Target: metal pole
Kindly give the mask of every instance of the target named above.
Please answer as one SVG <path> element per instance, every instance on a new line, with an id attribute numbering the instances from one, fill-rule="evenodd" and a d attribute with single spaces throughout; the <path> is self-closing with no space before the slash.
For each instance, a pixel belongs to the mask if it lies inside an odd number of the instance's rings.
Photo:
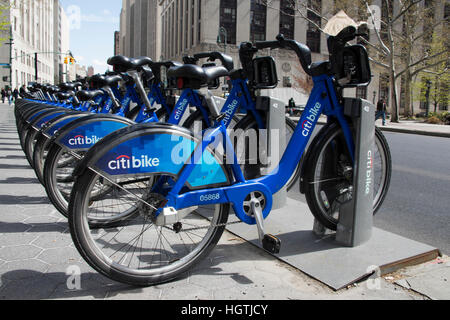
<path id="1" fill-rule="evenodd" d="M 38 54 L 36 51 L 35 56 L 35 81 L 38 82 Z"/>
<path id="2" fill-rule="evenodd" d="M 9 60 L 10 78 L 9 80 L 10 84 L 10 88 L 12 91 L 12 55 L 13 49 L 12 51 L 13 44 L 12 27 L 11 25 L 10 27 L 10 62 Z"/>

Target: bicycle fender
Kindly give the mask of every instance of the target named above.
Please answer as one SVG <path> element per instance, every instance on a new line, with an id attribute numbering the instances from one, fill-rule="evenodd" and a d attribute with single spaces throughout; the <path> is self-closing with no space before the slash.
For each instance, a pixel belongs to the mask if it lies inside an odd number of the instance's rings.
<path id="1" fill-rule="evenodd" d="M 135 122 L 123 117 L 105 114 L 102 115 L 94 114 L 75 120 L 60 128 L 53 138 L 53 142 L 65 149 L 74 151 L 79 150 L 86 150 L 93 146 L 96 143 L 107 135 L 115 131 L 134 124 Z"/>
<path id="2" fill-rule="evenodd" d="M 194 137 L 192 132 L 174 125 L 159 123 L 150 123 L 148 124 L 139 124 L 116 131 L 103 139 L 87 152 L 83 159 L 76 168 L 73 174 L 78 176 L 88 167 L 93 169 L 97 172 L 109 176 L 129 176 L 151 174 L 156 173 L 178 177 L 195 148 L 200 141 Z M 200 163 L 195 167 L 187 180 L 188 186 L 193 189 L 207 187 L 228 185 L 230 180 L 227 171 L 210 149 L 205 149 Z"/>
<path id="3" fill-rule="evenodd" d="M 82 117 L 84 117 L 88 115 L 89 114 L 84 113 L 72 112 L 72 113 L 59 116 L 53 119 L 45 125 L 42 128 L 42 133 L 48 138 L 50 138 L 55 135 L 55 134 L 59 129 L 73 121 Z"/>

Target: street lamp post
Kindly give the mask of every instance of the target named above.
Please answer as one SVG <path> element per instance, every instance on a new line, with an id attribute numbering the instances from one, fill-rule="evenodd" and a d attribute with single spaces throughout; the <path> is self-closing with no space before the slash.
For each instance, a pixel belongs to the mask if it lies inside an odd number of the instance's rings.
<path id="1" fill-rule="evenodd" d="M 427 79 L 426 82 L 427 91 L 426 92 L 426 118 L 428 118 L 429 110 L 429 98 L 431 86 L 431 81 Z"/>

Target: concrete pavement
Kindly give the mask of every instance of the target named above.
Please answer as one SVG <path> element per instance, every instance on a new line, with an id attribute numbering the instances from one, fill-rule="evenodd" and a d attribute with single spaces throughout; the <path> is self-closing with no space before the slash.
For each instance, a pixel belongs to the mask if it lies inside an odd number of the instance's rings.
<path id="1" fill-rule="evenodd" d="M 200 299 L 247 300 L 328 299 L 426 299 L 430 298 L 449 299 L 448 284 L 450 265 L 448 257 L 398 271 L 394 274 L 370 279 L 336 292 L 321 283 L 229 232 L 225 232 L 218 245 L 209 257 L 180 279 L 164 284 L 146 288 L 136 288 L 114 282 L 100 275 L 84 262 L 72 243 L 66 220 L 50 205 L 44 190 L 35 177 L 34 172 L 29 166 L 20 147 L 11 106 L 0 104 L 0 299 L 135 299 L 158 300 L 196 300 Z"/>

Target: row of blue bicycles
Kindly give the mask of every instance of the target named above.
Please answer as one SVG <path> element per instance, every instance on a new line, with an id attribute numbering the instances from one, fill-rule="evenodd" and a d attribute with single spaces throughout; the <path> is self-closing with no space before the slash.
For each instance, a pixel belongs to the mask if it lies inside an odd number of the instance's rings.
<path id="1" fill-rule="evenodd" d="M 279 35 L 275 40 L 239 44 L 240 68 L 236 68 L 232 58 L 222 52 L 206 52 L 184 57 L 183 62 L 167 61 L 154 62 L 148 57 L 130 58 L 119 55 L 108 60 L 114 71 L 58 86 L 35 84 L 29 86 L 29 92 L 16 102 L 15 113 L 20 142 L 28 160 L 57 210 L 67 217 L 73 241 L 83 258 L 97 271 L 114 280 L 138 286 L 157 284 L 178 277 L 204 258 L 214 248 L 227 225 L 229 214 L 234 213 L 238 219 L 232 222 L 255 225 L 264 249 L 274 253 L 280 252 L 280 241 L 276 236 L 265 233 L 263 222 L 272 209 L 273 195 L 284 187 L 291 188 L 298 182 L 314 217 L 326 227 L 335 230 L 338 222 L 340 205 L 352 198 L 353 174 L 355 163 L 355 126 L 350 115 L 344 110 L 344 88 L 368 85 L 371 77 L 366 50 L 361 45 L 348 45 L 357 35 L 356 28 L 348 27 L 337 35 L 328 37 L 329 61 L 313 63 L 307 46 Z M 291 50 L 296 54 L 305 73 L 313 79 L 314 85 L 307 104 L 297 125 L 286 117 L 286 146 L 277 167 L 268 173 L 264 166 L 264 149 L 259 147 L 261 137 L 247 133 L 266 129 L 269 104 L 260 94 L 260 90 L 275 88 L 278 82 L 275 61 L 271 56 L 256 56 L 267 48 Z M 375 174 L 373 207 L 375 213 L 381 205 L 388 190 L 391 172 L 391 159 L 388 145 L 382 133 L 377 128 L 374 133 L 373 164 Z M 226 77 L 232 85 L 227 99 L 214 96 L 211 92 Z M 311 138 L 320 115 L 327 115 L 328 122 Z"/>

